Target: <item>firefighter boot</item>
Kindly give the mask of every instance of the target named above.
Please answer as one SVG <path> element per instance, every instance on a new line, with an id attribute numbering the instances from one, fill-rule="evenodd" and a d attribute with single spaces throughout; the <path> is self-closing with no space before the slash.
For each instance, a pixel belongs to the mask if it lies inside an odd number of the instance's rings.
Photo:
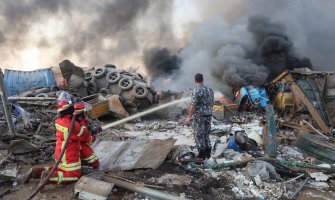
<path id="1" fill-rule="evenodd" d="M 206 147 L 205 154 L 204 153 L 205 156 L 204 157 L 206 158 L 204 159 L 209 159 L 211 156 L 211 147 L 207 148 Z"/>
<path id="2" fill-rule="evenodd" d="M 204 149 L 200 149 L 199 147 L 198 152 L 199 150 L 198 158 L 200 158 L 205 159 L 206 153 Z"/>

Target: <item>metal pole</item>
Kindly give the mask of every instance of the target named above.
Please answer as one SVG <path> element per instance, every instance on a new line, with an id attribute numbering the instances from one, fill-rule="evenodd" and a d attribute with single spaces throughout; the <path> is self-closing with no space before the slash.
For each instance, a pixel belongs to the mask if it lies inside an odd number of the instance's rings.
<path id="1" fill-rule="evenodd" d="M 51 97 L 18 97 L 12 96 L 7 98 L 9 99 L 7 100 L 14 101 L 53 101 L 57 100 L 57 98 Z"/>
<path id="2" fill-rule="evenodd" d="M 153 197 L 158 199 L 167 200 L 189 200 L 189 198 L 185 197 L 176 196 L 168 193 L 156 190 L 142 186 L 131 183 L 128 182 L 120 179 L 110 177 L 102 175 L 99 177 L 104 181 L 112 183 L 116 184 L 114 185 L 120 187 L 121 187 L 131 191 L 143 194 L 147 196 Z"/>
<path id="3" fill-rule="evenodd" d="M 6 119 L 9 129 L 9 135 L 7 135 L 11 138 L 13 138 L 15 135 L 14 123 L 13 123 L 10 109 L 9 108 L 8 98 L 6 89 L 4 83 L 4 78 L 3 73 L 1 68 L 0 71 L 0 89 L 1 97 L 5 114 Z"/>

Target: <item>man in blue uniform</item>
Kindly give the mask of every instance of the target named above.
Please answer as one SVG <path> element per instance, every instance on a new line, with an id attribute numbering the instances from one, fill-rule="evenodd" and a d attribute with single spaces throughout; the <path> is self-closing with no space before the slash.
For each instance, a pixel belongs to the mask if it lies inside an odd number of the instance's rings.
<path id="1" fill-rule="evenodd" d="M 212 109 L 212 105 L 214 100 L 214 93 L 212 89 L 208 87 L 203 84 L 203 75 L 199 73 L 195 75 L 195 82 L 196 88 L 192 91 L 191 103 L 188 116 L 185 121 L 185 124 L 188 125 L 192 122 L 192 115 L 193 117 L 193 122 L 195 138 L 196 144 L 199 151 L 198 157 L 203 159 L 210 158 L 211 154 L 211 146 L 209 138 L 209 134 L 211 130 Z"/>

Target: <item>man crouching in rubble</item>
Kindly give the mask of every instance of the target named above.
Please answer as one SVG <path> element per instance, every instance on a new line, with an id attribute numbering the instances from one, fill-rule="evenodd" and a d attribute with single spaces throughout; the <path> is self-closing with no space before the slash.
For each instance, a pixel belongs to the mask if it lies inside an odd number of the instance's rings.
<path id="1" fill-rule="evenodd" d="M 192 115 L 193 117 L 193 125 L 195 137 L 196 144 L 199 151 L 198 157 L 203 159 L 210 158 L 211 154 L 211 147 L 209 138 L 209 134 L 211 130 L 212 109 L 212 105 L 214 100 L 214 94 L 212 89 L 208 87 L 203 84 L 203 75 L 199 73 L 195 75 L 195 82 L 196 88 L 193 90 L 191 100 L 191 105 L 189 109 L 189 114 L 185 121 L 185 124 L 188 125 L 192 122 Z"/>
<path id="2" fill-rule="evenodd" d="M 73 130 L 68 143 L 64 154 L 56 170 L 52 175 L 48 183 L 51 184 L 69 184 L 75 182 L 80 178 L 81 174 L 81 144 L 86 144 L 94 141 L 96 136 L 92 136 L 86 127 L 76 120 L 74 124 Z M 57 110 L 58 116 L 55 122 L 56 132 L 56 137 L 55 160 L 59 159 L 62 149 L 68 136 L 71 122 L 75 110 L 69 95 L 62 95 L 64 96 L 68 96 L 67 98 L 60 98 L 57 104 Z M 39 166 L 32 168 L 25 176 L 23 181 L 28 182 L 31 178 L 36 179 L 45 178 L 51 170 L 53 166 L 44 167 Z M 92 150 L 94 159 L 87 157 L 88 161 L 94 161 L 96 166 L 93 166 L 98 168 L 99 164 L 96 160 L 94 152 Z"/>

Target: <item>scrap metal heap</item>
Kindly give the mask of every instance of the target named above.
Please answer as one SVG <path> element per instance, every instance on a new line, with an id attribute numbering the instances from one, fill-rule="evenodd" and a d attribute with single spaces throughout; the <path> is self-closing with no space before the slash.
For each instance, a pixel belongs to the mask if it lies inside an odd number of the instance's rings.
<path id="1" fill-rule="evenodd" d="M 335 199 L 332 189 L 335 185 L 334 179 L 335 167 L 335 147 L 333 134 L 335 106 L 335 73 L 294 70 L 285 72 L 261 88 L 245 85 L 233 101 L 223 97 L 216 100 L 213 106 L 213 117 L 210 137 L 212 148 L 211 158 L 203 161 L 196 158 L 198 153 L 193 138 L 193 129 L 183 124 L 186 105 L 181 103 L 168 109 L 158 111 L 148 118 L 137 119 L 106 130 L 98 135 L 98 139 L 92 146 L 100 161 L 101 171 L 84 176 L 74 185 L 61 188 L 57 194 L 49 192 L 50 188 L 38 197 L 70 199 L 74 194 L 81 199 L 109 199 L 120 195 L 124 199 L 140 199 L 148 196 L 165 199 L 242 199 L 249 198 L 270 199 L 295 198 L 300 194 L 300 198 L 318 198 L 322 190 L 322 198 Z M 37 164 L 52 164 L 55 141 L 54 135 L 55 103 L 58 87 L 44 86 L 8 98 L 10 99 L 15 128 L 15 137 L 10 139 L 3 138 L 0 144 L 0 199 L 23 198 L 39 183 L 18 184 L 19 177 L 26 171 L 27 166 L 33 166 Z M 157 92 L 138 74 L 121 70 L 112 65 L 108 65 L 83 70 L 68 61 L 62 61 L 60 68 L 73 98 L 80 97 L 91 107 L 87 113 L 96 120 L 91 122 L 93 126 L 102 125 L 111 121 L 99 121 L 96 117 L 111 114 L 122 118 L 159 103 Z M 160 103 L 166 103 L 190 95 L 190 91 L 178 92 L 162 91 Z M 7 132 L 8 128 L 4 118 L 0 118 L 1 130 Z M 83 171 L 92 172 L 87 168 L 83 167 Z M 124 187 L 127 191 L 118 189 Z"/>

